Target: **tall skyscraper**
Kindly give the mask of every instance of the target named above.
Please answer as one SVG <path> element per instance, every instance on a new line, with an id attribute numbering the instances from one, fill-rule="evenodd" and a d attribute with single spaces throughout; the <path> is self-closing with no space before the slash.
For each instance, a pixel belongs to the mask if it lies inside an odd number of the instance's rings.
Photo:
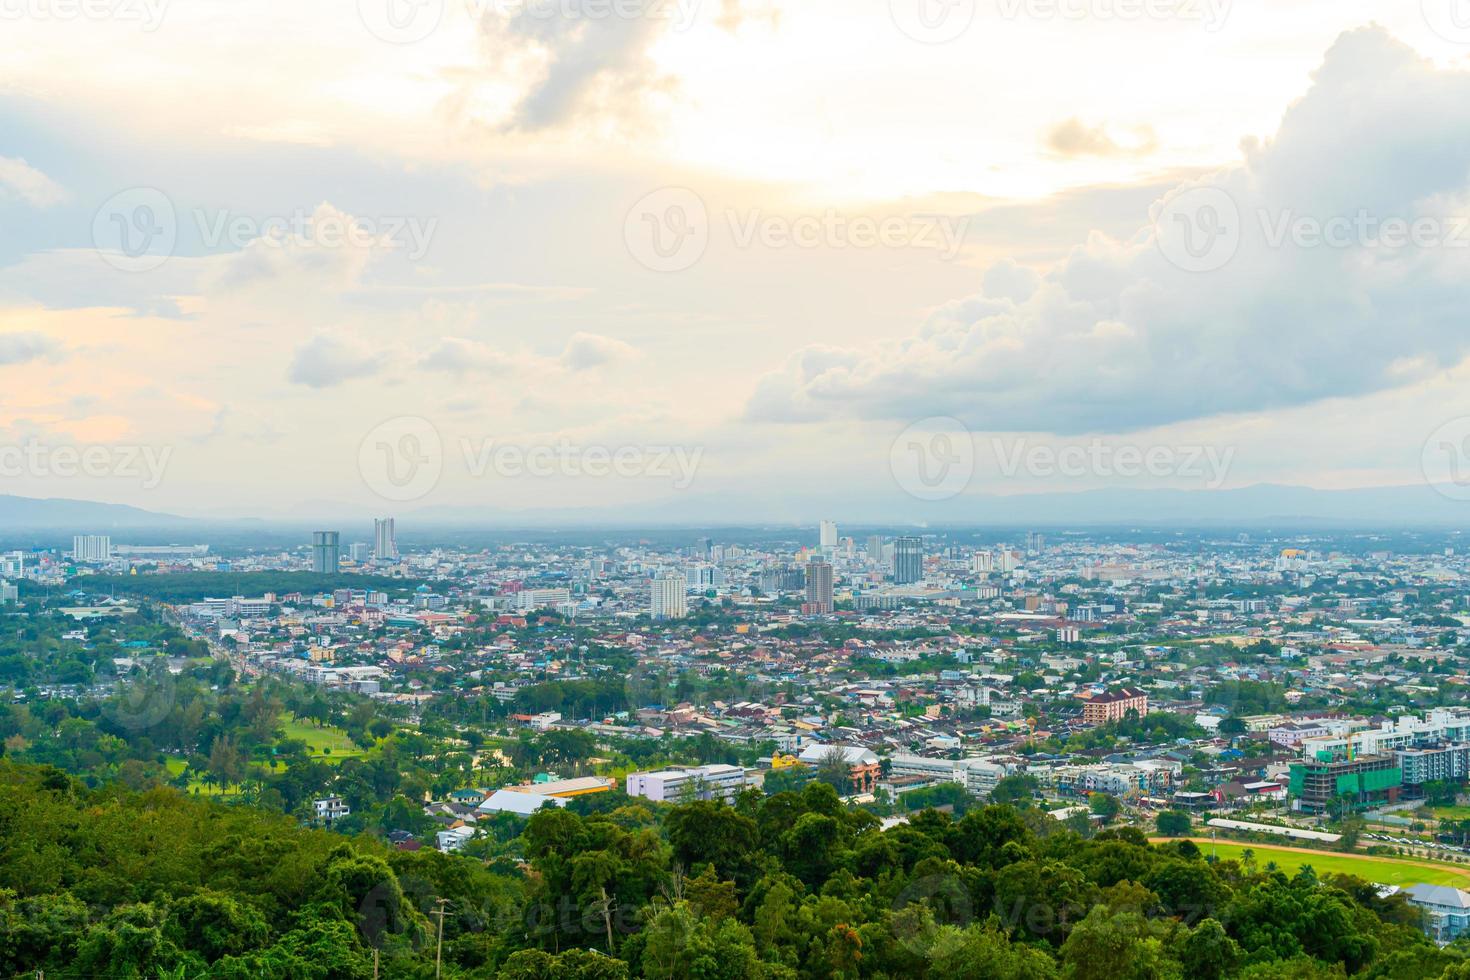
<path id="1" fill-rule="evenodd" d="M 395 560 L 399 558 L 399 553 L 396 545 L 395 526 L 395 518 L 383 518 L 374 520 L 374 556 L 379 560 Z"/>
<path id="2" fill-rule="evenodd" d="M 867 538 L 866 549 L 868 560 L 872 562 L 877 562 L 882 561 L 884 541 L 881 535 L 872 535 Z"/>
<path id="3" fill-rule="evenodd" d="M 110 561 L 112 557 L 112 548 L 110 536 L 100 535 L 74 535 L 73 554 L 74 560 L 80 562 L 93 562 L 97 563 Z"/>
<path id="4" fill-rule="evenodd" d="M 923 551 L 922 540 L 917 537 L 898 537 L 895 542 L 894 563 L 894 581 L 898 584 L 911 584 L 921 581 L 923 577 Z"/>
<path id="5" fill-rule="evenodd" d="M 656 620 L 679 619 L 687 614 L 687 603 L 686 596 L 687 580 L 683 574 L 676 572 L 664 572 L 655 577 L 650 583 L 650 615 Z"/>
<path id="6" fill-rule="evenodd" d="M 340 533 L 336 531 L 319 531 L 313 533 L 313 571 L 318 574 L 336 575 L 340 567 Z"/>
<path id="7" fill-rule="evenodd" d="M 809 614 L 823 615 L 832 613 L 834 607 L 833 590 L 833 566 L 825 561 L 815 560 L 808 563 L 806 567 L 806 603 L 803 611 Z"/>
<path id="8" fill-rule="evenodd" d="M 838 528 L 836 522 L 823 520 L 820 524 L 819 535 L 819 547 L 826 551 L 835 550 L 838 544 Z"/>

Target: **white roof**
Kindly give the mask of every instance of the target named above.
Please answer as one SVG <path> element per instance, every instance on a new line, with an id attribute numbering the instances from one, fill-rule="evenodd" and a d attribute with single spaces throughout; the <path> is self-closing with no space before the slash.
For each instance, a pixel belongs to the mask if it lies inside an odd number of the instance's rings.
<path id="1" fill-rule="evenodd" d="M 862 746 L 815 743 L 806 747 L 799 757 L 800 761 L 810 763 L 820 763 L 835 750 L 841 753 L 849 765 L 870 765 L 878 762 L 878 757 L 870 750 Z"/>
<path id="2" fill-rule="evenodd" d="M 478 806 L 478 810 L 483 813 L 509 812 L 525 815 L 530 815 L 548 804 L 560 806 L 566 806 L 566 800 L 536 793 L 518 792 L 502 789 L 495 792 Z"/>

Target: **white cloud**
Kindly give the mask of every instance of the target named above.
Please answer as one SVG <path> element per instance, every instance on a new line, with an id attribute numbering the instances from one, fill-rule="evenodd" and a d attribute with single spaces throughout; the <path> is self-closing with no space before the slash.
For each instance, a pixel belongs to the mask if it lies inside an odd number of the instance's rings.
<path id="1" fill-rule="evenodd" d="M 0 156 L 0 197 L 14 197 L 35 207 L 44 208 L 59 204 L 68 199 L 65 190 L 47 175 L 30 165 L 23 159 Z"/>
<path id="2" fill-rule="evenodd" d="M 1094 235 L 1033 285 L 1013 264 L 990 270 L 982 293 L 936 309 L 914 336 L 866 348 L 801 350 L 760 381 L 747 413 L 757 420 L 794 421 L 833 417 L 902 420 L 947 414 L 988 429 L 1064 432 L 1122 431 L 1226 413 L 1285 407 L 1394 388 L 1457 363 L 1470 351 L 1470 285 L 1470 74 L 1438 70 L 1378 28 L 1347 33 L 1330 49 L 1310 91 L 1288 111 L 1273 140 L 1247 147 L 1247 162 L 1177 191 L 1207 187 L 1228 193 L 1240 215 L 1195 213 L 1194 244 L 1205 242 L 1206 224 L 1217 217 L 1236 225 L 1240 246 L 1222 267 L 1199 272 L 1161 201 L 1153 209 L 1161 227 L 1146 226 L 1127 242 Z M 1320 224 L 1365 214 L 1377 219 L 1434 220 L 1447 239 L 1440 247 L 1388 247 L 1362 235 L 1340 248 L 1280 232 L 1304 217 Z"/>

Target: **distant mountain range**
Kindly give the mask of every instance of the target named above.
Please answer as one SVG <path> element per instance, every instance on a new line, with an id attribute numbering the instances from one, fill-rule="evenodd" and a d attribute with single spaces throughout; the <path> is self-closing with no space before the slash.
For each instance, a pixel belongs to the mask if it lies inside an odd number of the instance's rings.
<path id="1" fill-rule="evenodd" d="M 169 514 L 158 513 L 130 506 L 61 498 L 34 498 L 0 495 L 0 528 L 15 529 L 73 529 L 78 533 L 104 532 L 111 528 L 150 528 L 194 523 L 185 518 Z"/>
<path id="2" fill-rule="evenodd" d="M 806 525 L 826 516 L 854 524 L 1149 526 L 1268 526 L 1287 527 L 1362 526 L 1377 527 L 1470 526 L 1470 501 L 1459 500 L 1428 485 L 1333 490 L 1264 484 L 1235 489 L 1197 491 L 1115 488 L 1078 492 L 1011 495 L 967 495 L 943 502 L 921 502 L 904 495 L 731 496 L 685 493 L 635 506 L 521 510 L 437 506 L 414 509 L 383 507 L 383 513 L 396 512 L 403 530 L 413 527 L 684 526 L 699 527 L 762 524 Z M 286 520 L 208 517 L 192 518 L 121 505 L 61 498 L 45 499 L 0 495 L 0 531 L 41 530 L 102 534 L 112 529 L 194 530 L 305 525 L 338 526 L 371 519 L 367 512 L 354 516 L 352 507 L 299 508 Z"/>

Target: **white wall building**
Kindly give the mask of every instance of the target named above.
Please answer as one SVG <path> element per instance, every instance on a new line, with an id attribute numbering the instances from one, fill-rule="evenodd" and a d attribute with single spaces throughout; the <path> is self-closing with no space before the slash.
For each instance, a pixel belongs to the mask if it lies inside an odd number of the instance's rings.
<path id="1" fill-rule="evenodd" d="M 716 799 L 733 800 L 746 786 L 746 773 L 742 767 L 722 764 L 694 767 L 679 767 L 644 773 L 631 773 L 627 776 L 625 790 L 630 797 L 641 797 L 658 802 L 680 802 L 686 799 Z"/>

